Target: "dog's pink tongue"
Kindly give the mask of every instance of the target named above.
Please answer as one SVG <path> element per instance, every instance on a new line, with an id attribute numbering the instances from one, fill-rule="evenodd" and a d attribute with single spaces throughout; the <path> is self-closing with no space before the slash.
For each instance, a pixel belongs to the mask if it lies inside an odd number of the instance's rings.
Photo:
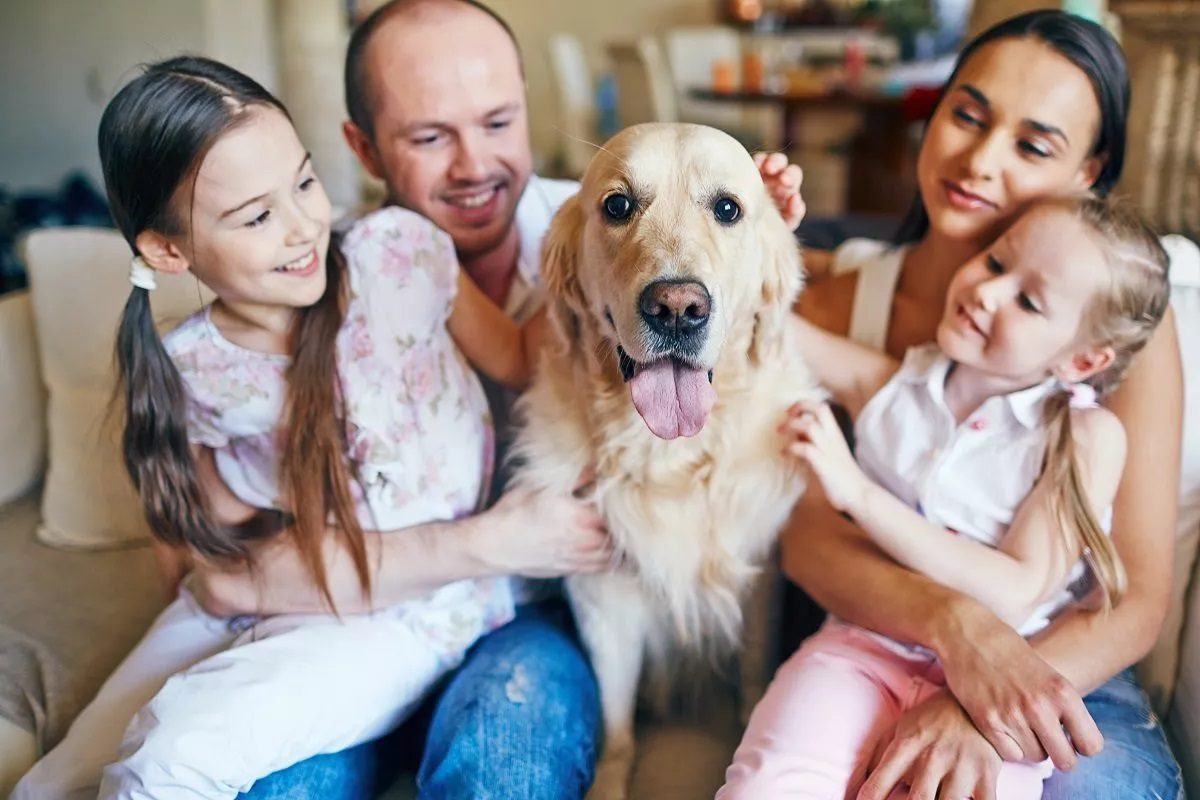
<path id="1" fill-rule="evenodd" d="M 673 439 L 680 436 L 690 437 L 698 433 L 703 427 L 715 401 L 715 392 L 704 371 L 684 366 L 671 359 L 663 359 L 640 368 L 629 384 L 634 405 L 652 432 L 662 439 Z"/>

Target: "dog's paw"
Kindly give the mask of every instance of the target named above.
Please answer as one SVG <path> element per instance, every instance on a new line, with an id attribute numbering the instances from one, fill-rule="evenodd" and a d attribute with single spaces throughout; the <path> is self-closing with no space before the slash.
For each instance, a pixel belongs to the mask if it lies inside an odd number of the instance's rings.
<path id="1" fill-rule="evenodd" d="M 625 800 L 628 796 L 628 784 L 632 766 L 632 753 L 624 754 L 606 754 L 597 765 L 594 782 L 586 796 L 586 800 Z"/>

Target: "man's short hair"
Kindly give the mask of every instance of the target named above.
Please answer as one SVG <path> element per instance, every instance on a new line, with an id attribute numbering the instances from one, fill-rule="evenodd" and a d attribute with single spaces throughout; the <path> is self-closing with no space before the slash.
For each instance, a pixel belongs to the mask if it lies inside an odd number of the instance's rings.
<path id="1" fill-rule="evenodd" d="M 390 0 L 379 7 L 354 29 L 349 41 L 344 70 L 344 87 L 346 107 L 350 120 L 370 138 L 374 139 L 374 114 L 372 90 L 365 66 L 367 47 L 376 30 L 391 17 L 419 5 L 432 4 L 431 0 Z M 518 63 L 523 72 L 520 50 L 514 33 L 506 21 L 494 11 L 477 0 L 442 0 L 442 2 L 456 3 L 474 8 L 482 12 L 499 24 L 511 40 L 517 53 Z"/>

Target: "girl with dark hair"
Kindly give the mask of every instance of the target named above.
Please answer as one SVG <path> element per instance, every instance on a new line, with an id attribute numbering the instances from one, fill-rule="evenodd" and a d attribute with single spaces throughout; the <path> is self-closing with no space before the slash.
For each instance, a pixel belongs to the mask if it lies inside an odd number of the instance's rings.
<path id="1" fill-rule="evenodd" d="M 347 557 L 354 565 L 369 606 L 372 570 L 363 528 L 423 538 L 429 548 L 479 508 L 489 486 L 493 448 L 489 410 L 481 387 L 464 354 L 492 379 L 517 389 L 527 381 L 537 324 L 519 329 L 461 275 L 450 238 L 413 213 L 389 207 L 363 219 L 331 246 L 331 207 L 283 106 L 259 85 L 225 65 L 185 56 L 152 65 L 120 91 L 104 112 L 98 138 L 112 214 L 132 249 L 131 290 L 118 333 L 117 352 L 125 403 L 124 458 L 154 535 L 159 561 L 171 582 L 179 582 L 192 558 L 253 567 L 253 548 L 275 540 L 299 552 L 334 614 L 219 619 L 204 612 L 185 586 L 59 744 L 16 787 L 17 798 L 58 797 L 99 786 L 101 798 L 232 798 L 261 778 L 316 754 L 334 752 L 378 736 L 396 726 L 479 637 L 513 618 L 509 579 L 481 574 L 432 581 L 430 592 L 394 606 L 339 617 L 326 584 L 326 562 Z M 608 554 L 597 516 L 580 500 L 511 497 L 477 519 L 516 538 L 534 524 L 558 524 L 596 531 L 594 569 L 607 565 Z M 217 298 L 160 340 L 150 312 L 150 296 L 158 273 L 192 272 Z"/>
<path id="2" fill-rule="evenodd" d="M 1128 431 L 1129 454 L 1114 508 L 1112 541 L 1128 576 L 1123 601 L 1107 615 L 1078 608 L 1060 616 L 1029 642 L 976 600 L 906 569 L 889 559 L 816 491 L 802 499 L 781 542 L 785 572 L 838 618 L 937 653 L 948 686 L 900 716 L 893 737 L 855 763 L 862 800 L 881 800 L 902 783 L 916 796 L 992 798 L 1001 761 L 1040 761 L 1049 756 L 1058 769 L 1044 785 L 1045 798 L 1180 796 L 1179 770 L 1130 668 L 1154 645 L 1169 599 L 1181 435 L 1182 381 L 1175 321 L 1170 312 L 1132 366 L 1126 382 L 1105 401 Z M 1118 45 L 1099 25 L 1059 12 L 1041 10 L 1002 22 L 966 46 L 929 122 L 917 161 L 918 199 L 895 244 L 853 239 L 831 254 L 808 254 L 805 261 L 820 275 L 801 298 L 804 314 L 823 327 L 899 358 L 911 347 L 932 342 L 955 270 L 989 245 L 1031 204 L 1044 198 L 1090 190 L 1103 195 L 1118 181 L 1123 164 L 1130 89 L 1126 66 Z"/>

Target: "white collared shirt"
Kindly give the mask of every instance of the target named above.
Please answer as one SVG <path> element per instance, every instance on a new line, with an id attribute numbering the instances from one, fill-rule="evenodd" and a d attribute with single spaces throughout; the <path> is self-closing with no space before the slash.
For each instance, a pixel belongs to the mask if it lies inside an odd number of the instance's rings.
<path id="1" fill-rule="evenodd" d="M 544 301 L 540 271 L 540 260 L 542 244 L 553 217 L 563 203 L 579 191 L 579 183 L 574 181 L 547 179 L 531 175 L 517 207 L 515 218 L 519 240 L 516 272 L 505 302 L 505 312 L 518 322 L 524 322 L 540 308 Z"/>
<path id="2" fill-rule="evenodd" d="M 991 547 L 997 546 L 1041 475 L 1046 445 L 1046 429 L 1043 423 L 1044 403 L 1051 394 L 1061 390 L 1053 378 L 1017 392 L 990 398 L 959 425 L 944 399 L 945 380 L 952 362 L 934 345 L 910 348 L 898 373 L 867 403 L 856 423 L 856 457 L 867 476 L 937 525 Z M 1027 637 L 1044 627 L 1052 616 L 1076 598 L 1065 586 L 1061 593 L 1039 608 L 1018 630 Z M 1073 586 L 1086 573 L 1082 561 L 1074 567 L 1066 583 Z"/>

